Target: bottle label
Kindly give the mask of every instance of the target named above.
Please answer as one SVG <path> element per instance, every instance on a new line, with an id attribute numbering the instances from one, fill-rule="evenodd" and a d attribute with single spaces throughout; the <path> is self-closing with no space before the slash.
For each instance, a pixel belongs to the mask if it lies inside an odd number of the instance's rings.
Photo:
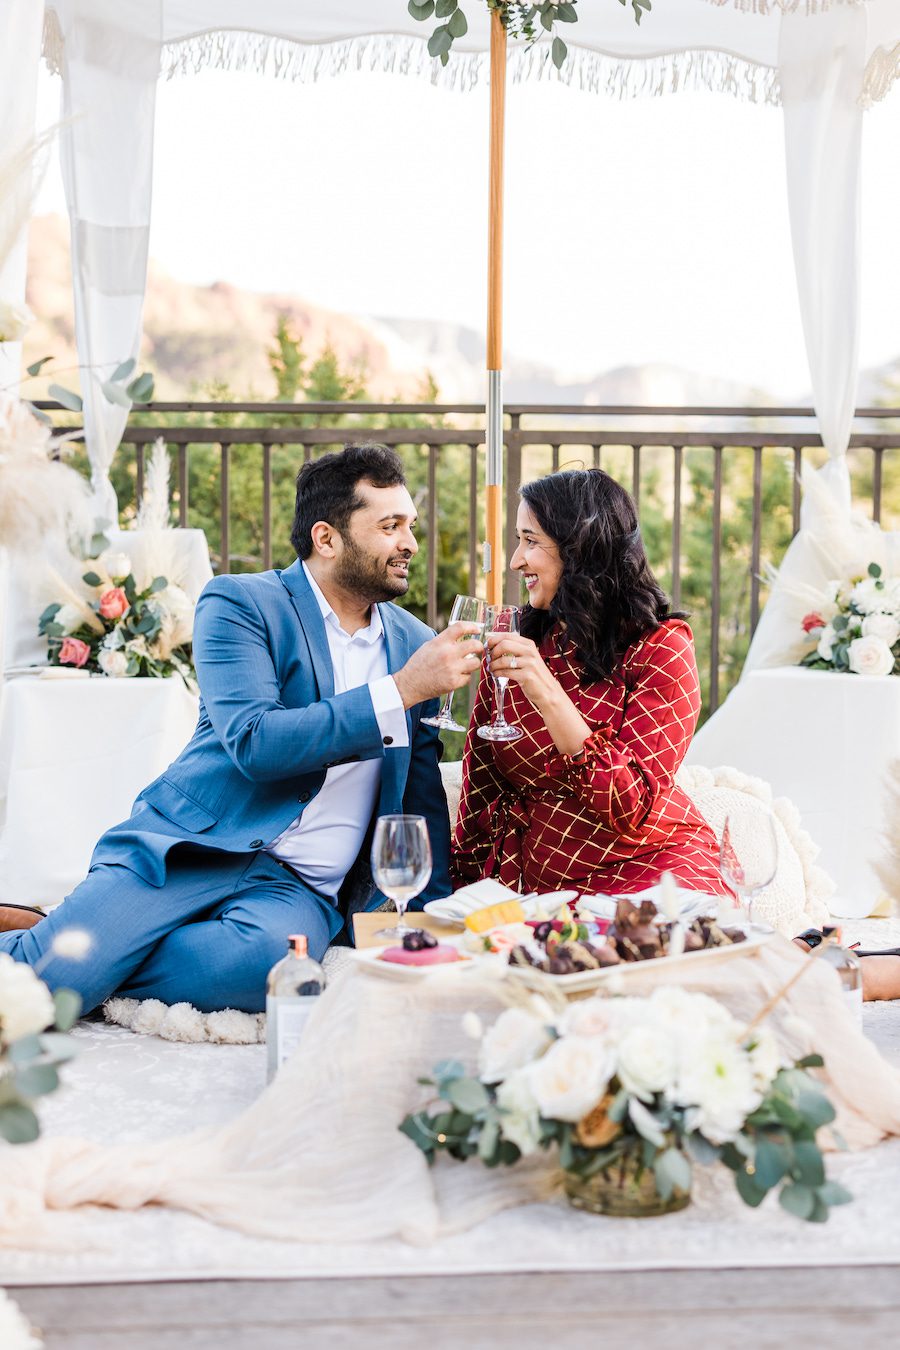
<path id="1" fill-rule="evenodd" d="M 270 997 L 267 1001 L 267 1017 L 274 1020 L 275 1044 L 275 1067 L 276 1071 L 293 1052 L 301 1041 L 306 1023 L 315 1001 L 313 997 L 288 998 Z"/>

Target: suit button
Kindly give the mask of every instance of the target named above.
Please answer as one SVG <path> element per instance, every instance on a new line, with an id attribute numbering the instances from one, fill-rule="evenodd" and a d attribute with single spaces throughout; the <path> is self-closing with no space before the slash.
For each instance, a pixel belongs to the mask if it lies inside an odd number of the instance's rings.
<path id="1" fill-rule="evenodd" d="M 263 840 L 260 838 L 251 841 L 249 845 L 250 849 L 255 849 L 260 848 L 263 844 Z"/>
<path id="2" fill-rule="evenodd" d="M 308 791 L 304 791 L 299 794 L 298 798 L 298 802 L 302 804 L 307 803 L 310 799 L 312 794 Z"/>
<path id="3" fill-rule="evenodd" d="M 383 739 L 383 744 L 386 746 L 392 745 L 394 737 L 390 736 L 385 736 Z"/>

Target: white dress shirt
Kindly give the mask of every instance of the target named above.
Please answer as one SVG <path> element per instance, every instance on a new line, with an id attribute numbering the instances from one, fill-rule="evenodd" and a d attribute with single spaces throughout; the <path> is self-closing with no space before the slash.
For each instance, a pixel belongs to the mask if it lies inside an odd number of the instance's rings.
<path id="1" fill-rule="evenodd" d="M 291 867 L 317 892 L 336 899 L 342 882 L 359 853 L 379 796 L 382 762 L 379 757 L 328 768 L 323 786 L 302 813 L 280 836 L 267 845 L 266 851 Z M 387 659 L 382 621 L 376 605 L 372 605 L 370 625 L 351 635 L 347 633 L 304 562 L 303 571 L 322 612 L 333 669 L 335 695 L 367 683 L 381 735 L 392 738 L 395 748 L 408 745 L 407 723 L 402 700 L 392 676 L 387 673 Z"/>

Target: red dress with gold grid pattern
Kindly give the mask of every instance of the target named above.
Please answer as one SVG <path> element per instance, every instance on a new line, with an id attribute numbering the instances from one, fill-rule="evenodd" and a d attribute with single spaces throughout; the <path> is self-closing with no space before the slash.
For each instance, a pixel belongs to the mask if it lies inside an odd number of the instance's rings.
<path id="1" fill-rule="evenodd" d="M 513 681 L 507 687 L 506 714 L 525 734 L 514 742 L 486 742 L 474 730 L 490 720 L 493 705 L 492 682 L 486 668 L 482 673 L 464 753 L 462 794 L 453 847 L 452 872 L 458 885 L 489 876 L 524 892 L 544 892 L 569 885 L 583 892 L 633 893 L 657 882 L 666 870 L 684 887 L 732 898 L 719 873 L 717 841 L 710 827 L 673 778 L 693 736 L 700 708 L 700 691 L 691 631 L 685 621 L 667 620 L 628 649 L 612 678 L 582 686 L 574 646 L 557 627 L 545 635 L 539 650 L 548 667 L 593 731 L 582 762 L 560 755 L 541 716 Z"/>

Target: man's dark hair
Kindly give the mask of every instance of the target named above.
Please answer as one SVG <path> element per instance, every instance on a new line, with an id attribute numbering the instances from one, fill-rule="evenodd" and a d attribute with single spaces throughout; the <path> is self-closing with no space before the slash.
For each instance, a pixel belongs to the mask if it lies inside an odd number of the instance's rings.
<path id="1" fill-rule="evenodd" d="M 365 480 L 380 489 L 405 484 L 402 462 L 395 451 L 381 444 L 347 444 L 343 451 L 328 454 L 304 464 L 297 476 L 295 514 L 291 535 L 291 542 L 299 559 L 306 560 L 314 549 L 310 531 L 317 521 L 326 521 L 342 535 L 347 531 L 351 515 L 365 504 L 358 493 L 358 484 Z"/>

